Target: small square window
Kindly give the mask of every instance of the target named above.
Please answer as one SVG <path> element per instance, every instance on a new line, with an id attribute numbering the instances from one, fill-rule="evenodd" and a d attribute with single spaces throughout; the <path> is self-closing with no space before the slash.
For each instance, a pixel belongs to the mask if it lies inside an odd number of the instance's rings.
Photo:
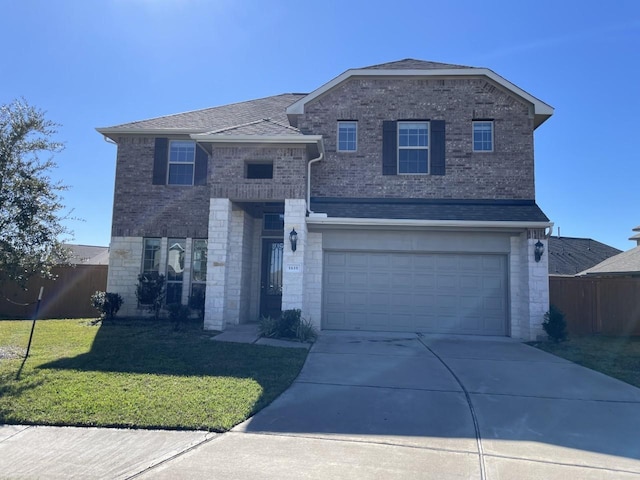
<path id="1" fill-rule="evenodd" d="M 353 121 L 338 121 L 338 136 L 337 149 L 341 152 L 353 152 L 357 150 L 357 122 Z"/>
<path id="2" fill-rule="evenodd" d="M 268 163 L 260 162 L 258 163 L 247 163 L 246 168 L 246 179 L 273 179 L 273 163 Z"/>
<path id="3" fill-rule="evenodd" d="M 492 152 L 494 147 L 493 142 L 494 135 L 493 132 L 493 121 L 473 121 L 473 152 Z"/>

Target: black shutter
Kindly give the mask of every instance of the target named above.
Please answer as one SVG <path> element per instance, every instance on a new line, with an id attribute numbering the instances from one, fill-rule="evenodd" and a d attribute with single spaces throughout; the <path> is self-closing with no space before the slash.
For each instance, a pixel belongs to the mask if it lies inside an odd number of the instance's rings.
<path id="1" fill-rule="evenodd" d="M 155 143 L 154 160 L 153 171 L 152 184 L 157 185 L 163 185 L 167 183 L 168 146 L 168 138 L 156 138 Z"/>
<path id="2" fill-rule="evenodd" d="M 397 123 L 394 121 L 383 121 L 383 138 L 382 161 L 382 175 L 397 175 Z"/>
<path id="3" fill-rule="evenodd" d="M 445 165 L 445 120 L 433 120 L 430 122 L 431 136 L 431 175 L 445 175 L 446 166 Z"/>
<path id="4" fill-rule="evenodd" d="M 206 151 L 202 148 L 196 144 L 195 155 L 194 185 L 206 185 L 207 181 L 207 177 L 208 155 Z"/>

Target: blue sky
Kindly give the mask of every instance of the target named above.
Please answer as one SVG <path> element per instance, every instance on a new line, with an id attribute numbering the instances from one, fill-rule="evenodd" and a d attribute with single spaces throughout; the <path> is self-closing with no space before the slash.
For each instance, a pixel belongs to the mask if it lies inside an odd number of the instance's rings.
<path id="1" fill-rule="evenodd" d="M 55 157 L 59 167 L 52 175 L 71 187 L 64 195 L 65 206 L 84 221 L 69 221 L 77 244 L 109 245 L 116 147 L 105 142 L 94 128 L 289 92 L 309 92 L 348 69 L 407 58 L 487 67 L 554 107 L 555 115 L 538 129 L 535 135 L 537 202 L 564 236 L 589 237 L 624 250 L 636 245 L 627 239 L 640 223 L 639 192 L 640 168 L 638 115 L 640 111 L 640 1 L 524 1 L 352 1 L 130 0 L 0 0 L 0 41 L 3 46 L 0 80 L 0 105 L 21 97 L 47 112 L 47 118 L 62 125 L 56 138 L 65 142 L 67 148 Z"/>

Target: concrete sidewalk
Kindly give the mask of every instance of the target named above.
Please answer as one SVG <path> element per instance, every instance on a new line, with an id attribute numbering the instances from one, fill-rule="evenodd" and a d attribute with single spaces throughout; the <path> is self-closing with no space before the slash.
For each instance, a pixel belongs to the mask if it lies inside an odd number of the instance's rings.
<path id="1" fill-rule="evenodd" d="M 215 435 L 202 432 L 169 432 L 0 426 L 0 478 L 212 478 L 261 479 L 338 478 L 353 479 L 386 478 L 553 479 L 640 478 L 640 389 L 506 338 L 435 337 L 406 334 L 323 333 L 311 350 L 302 372 L 292 386 L 269 406 L 227 434 Z"/>

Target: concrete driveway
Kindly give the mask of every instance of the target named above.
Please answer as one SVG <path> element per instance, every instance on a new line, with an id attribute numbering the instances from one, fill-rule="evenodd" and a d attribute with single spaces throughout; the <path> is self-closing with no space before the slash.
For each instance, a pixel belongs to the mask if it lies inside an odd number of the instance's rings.
<path id="1" fill-rule="evenodd" d="M 640 390 L 621 382 L 508 339 L 324 332 L 312 349 L 301 374 L 291 388 L 253 418 L 220 436 L 199 432 L 141 432 L 139 449 L 129 431 L 111 437 L 110 463 L 102 455 L 94 454 L 90 469 L 66 460 L 61 433 L 53 444 L 57 458 L 49 458 L 54 466 L 67 462 L 66 476 L 124 478 L 233 478 L 237 479 L 374 478 L 567 479 L 640 478 Z M 20 452 L 20 431 L 4 442 L 0 428 L 0 477 L 56 477 L 56 468 L 40 471 L 35 463 L 30 470 L 7 468 L 7 454 L 19 463 L 30 456 Z M 57 429 L 64 432 L 96 431 L 92 444 L 100 446 L 99 433 L 118 431 L 93 429 Z M 127 447 L 119 450 L 112 442 L 125 440 Z"/>

